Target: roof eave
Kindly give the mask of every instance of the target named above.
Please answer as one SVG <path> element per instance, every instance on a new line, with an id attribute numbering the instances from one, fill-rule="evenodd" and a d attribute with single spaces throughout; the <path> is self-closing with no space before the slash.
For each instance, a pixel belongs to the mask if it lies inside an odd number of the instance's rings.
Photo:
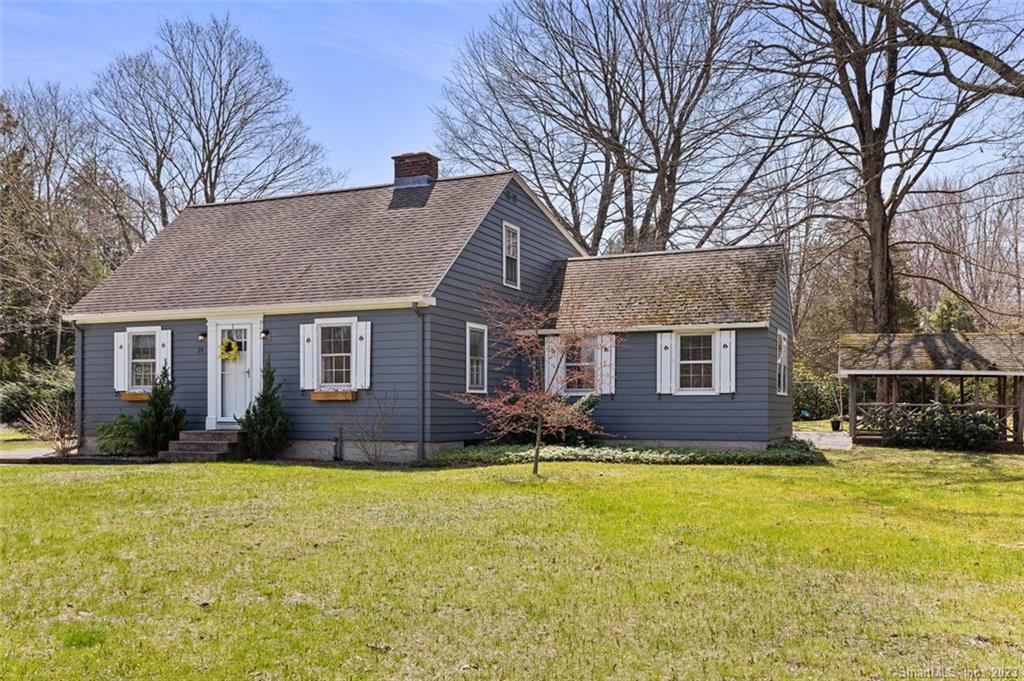
<path id="1" fill-rule="evenodd" d="M 73 310 L 61 317 L 64 321 L 85 324 L 116 323 L 146 321 L 163 321 L 207 318 L 211 317 L 241 315 L 249 313 L 260 313 L 264 315 L 274 315 L 350 311 L 396 309 L 411 307 L 429 307 L 437 304 L 433 296 L 405 296 L 388 298 L 333 300 L 329 301 L 255 305 L 132 311 L 96 312 L 77 312 Z"/>

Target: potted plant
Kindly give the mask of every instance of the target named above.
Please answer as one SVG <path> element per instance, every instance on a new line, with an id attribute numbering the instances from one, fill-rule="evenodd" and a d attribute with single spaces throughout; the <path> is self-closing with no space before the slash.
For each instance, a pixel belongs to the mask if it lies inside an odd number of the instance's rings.
<path id="1" fill-rule="evenodd" d="M 841 431 L 842 423 L 842 417 L 839 415 L 833 415 L 830 420 L 832 431 L 837 432 Z"/>

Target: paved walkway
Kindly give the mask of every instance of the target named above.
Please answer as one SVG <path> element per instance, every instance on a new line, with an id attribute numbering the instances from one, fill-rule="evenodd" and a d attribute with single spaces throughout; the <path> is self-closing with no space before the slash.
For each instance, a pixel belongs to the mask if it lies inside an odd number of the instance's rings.
<path id="1" fill-rule="evenodd" d="M 793 430 L 793 437 L 807 441 L 816 447 L 823 450 L 848 450 L 852 449 L 852 441 L 848 433 L 827 431 L 826 432 Z"/>
<path id="2" fill-rule="evenodd" d="M 46 447 L 40 448 L 23 448 L 0 451 L 0 461 L 8 461 L 17 462 L 52 456 L 56 456 L 50 448 Z"/>

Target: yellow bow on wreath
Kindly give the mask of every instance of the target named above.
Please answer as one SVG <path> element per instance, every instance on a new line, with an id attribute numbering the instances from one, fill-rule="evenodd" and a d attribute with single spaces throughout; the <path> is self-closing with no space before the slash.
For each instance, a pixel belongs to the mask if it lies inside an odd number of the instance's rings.
<path id="1" fill-rule="evenodd" d="M 230 337 L 226 337 L 220 342 L 219 354 L 219 358 L 224 361 L 236 361 L 239 357 L 240 345 L 236 340 Z"/>

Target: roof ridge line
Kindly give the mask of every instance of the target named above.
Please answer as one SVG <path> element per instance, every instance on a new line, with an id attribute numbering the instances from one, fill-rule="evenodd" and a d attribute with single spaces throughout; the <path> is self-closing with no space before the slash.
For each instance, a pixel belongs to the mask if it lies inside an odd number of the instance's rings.
<path id="1" fill-rule="evenodd" d="M 594 256 L 575 256 L 566 259 L 569 261 L 586 261 L 636 257 L 691 254 L 739 250 L 782 248 L 783 244 L 776 242 L 771 243 L 727 246 L 699 248 L 677 249 L 628 253 L 609 254 Z"/>
<path id="2" fill-rule="evenodd" d="M 343 187 L 286 194 L 211 202 L 189 204 L 186 208 L 213 208 L 232 205 L 298 198 L 368 190 L 381 189 L 394 186 L 394 182 L 350 187 Z M 436 179 L 435 183 L 460 180 L 481 178 L 514 173 L 512 169 L 453 176 L 444 176 Z"/>

